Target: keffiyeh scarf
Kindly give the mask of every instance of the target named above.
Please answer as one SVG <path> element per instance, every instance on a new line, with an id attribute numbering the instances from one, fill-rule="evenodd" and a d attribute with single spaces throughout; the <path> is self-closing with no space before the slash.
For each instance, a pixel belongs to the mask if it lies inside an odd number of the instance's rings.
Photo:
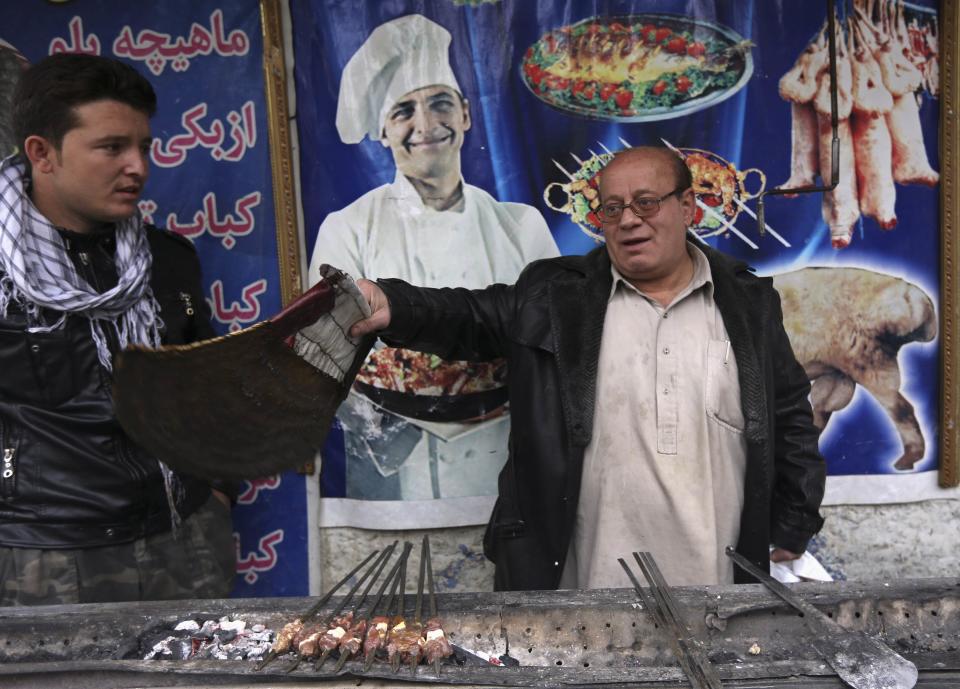
<path id="1" fill-rule="evenodd" d="M 59 232 L 35 207 L 23 189 L 24 166 L 13 156 L 0 163 L 0 272 L 0 315 L 5 316 L 11 299 L 22 305 L 27 317 L 27 327 L 29 332 L 49 332 L 63 327 L 69 313 L 88 318 L 100 362 L 106 369 L 112 370 L 111 354 L 104 336 L 104 327 L 113 328 L 122 349 L 129 344 L 140 344 L 152 347 L 160 346 L 160 328 L 159 307 L 149 286 L 152 258 L 139 214 L 115 224 L 116 262 L 119 280 L 115 287 L 100 294 L 78 275 Z M 58 313 L 59 317 L 50 324 L 43 309 Z"/>
<path id="2" fill-rule="evenodd" d="M 64 327 L 68 314 L 88 318 L 100 365 L 112 372 L 112 357 L 103 328 L 113 328 L 122 350 L 129 344 L 140 344 L 156 348 L 161 345 L 159 306 L 149 285 L 152 257 L 139 212 L 115 225 L 117 286 L 100 294 L 78 274 L 59 232 L 36 208 L 25 191 L 25 166 L 15 155 L 0 162 L 0 316 L 6 317 L 10 302 L 19 303 L 26 315 L 28 332 L 50 332 Z M 180 521 L 174 497 L 179 488 L 174 473 L 160 461 L 173 523 L 176 527 Z"/>

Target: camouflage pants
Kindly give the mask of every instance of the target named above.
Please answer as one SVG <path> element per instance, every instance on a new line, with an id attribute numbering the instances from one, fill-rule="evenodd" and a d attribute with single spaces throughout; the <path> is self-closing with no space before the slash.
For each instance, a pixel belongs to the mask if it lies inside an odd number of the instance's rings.
<path id="1" fill-rule="evenodd" d="M 220 598 L 229 595 L 235 570 L 235 549 L 229 508 L 212 496 L 206 503 L 183 523 L 176 537 L 167 532 L 120 545 L 71 550 L 53 550 L 0 547 L 0 605 L 37 605 L 190 598 Z"/>

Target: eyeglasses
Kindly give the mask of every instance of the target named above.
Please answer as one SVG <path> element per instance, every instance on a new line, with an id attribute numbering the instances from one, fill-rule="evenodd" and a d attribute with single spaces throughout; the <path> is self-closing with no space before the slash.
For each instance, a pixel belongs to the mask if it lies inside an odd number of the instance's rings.
<path id="1" fill-rule="evenodd" d="M 614 222 L 620 219 L 624 209 L 629 207 L 634 214 L 640 218 L 652 217 L 659 212 L 662 202 L 671 196 L 680 194 L 690 187 L 675 188 L 674 190 L 660 197 L 641 197 L 633 199 L 630 203 L 626 204 L 611 202 L 601 205 L 599 212 L 601 222 Z"/>

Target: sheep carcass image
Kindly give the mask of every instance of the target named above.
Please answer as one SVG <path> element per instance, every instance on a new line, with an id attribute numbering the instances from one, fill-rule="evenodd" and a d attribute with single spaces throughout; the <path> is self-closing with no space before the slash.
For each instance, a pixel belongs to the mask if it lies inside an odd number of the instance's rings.
<path id="1" fill-rule="evenodd" d="M 899 349 L 912 342 L 931 342 L 937 335 L 937 319 L 932 298 L 918 286 L 899 278 L 865 269 L 841 267 L 812 267 L 773 276 L 774 284 L 781 296 L 785 326 L 795 354 L 813 384 L 810 397 L 816 426 L 822 431 L 833 413 L 844 409 L 852 400 L 857 384 L 867 390 L 883 407 L 901 438 L 904 452 L 893 464 L 896 470 L 909 471 L 925 454 L 925 441 L 912 404 L 900 392 L 902 378 L 898 360 Z"/>
<path id="2" fill-rule="evenodd" d="M 935 97 L 939 90 L 938 57 L 935 47 L 937 31 L 936 14 L 928 24 L 905 19 L 903 2 L 886 0 L 855 0 L 854 9 L 845 22 L 836 24 L 839 161 L 838 187 L 823 194 L 822 217 L 829 227 L 832 246 L 838 249 L 848 247 L 861 214 L 874 219 L 882 230 L 891 230 L 897 225 L 895 183 L 934 186 L 940 180 L 926 156 L 919 112 L 919 98 L 924 89 Z M 781 189 L 813 186 L 818 173 L 824 184 L 831 182 L 831 81 L 829 67 L 827 24 L 778 83 L 781 97 L 791 103 L 792 133 L 791 175 Z"/>

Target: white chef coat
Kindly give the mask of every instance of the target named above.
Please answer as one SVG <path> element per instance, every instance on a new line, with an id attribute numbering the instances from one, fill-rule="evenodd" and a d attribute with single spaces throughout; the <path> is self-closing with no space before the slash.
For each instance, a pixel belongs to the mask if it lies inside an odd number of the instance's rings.
<path id="1" fill-rule="evenodd" d="M 319 266 L 326 262 L 358 278 L 399 278 L 419 286 L 480 288 L 496 282 L 513 283 L 526 264 L 538 259 L 559 256 L 558 249 L 541 214 L 534 207 L 523 204 L 498 201 L 482 189 L 463 182 L 464 206 L 462 212 L 434 210 L 424 205 L 417 191 L 405 176 L 398 172 L 394 182 L 370 191 L 342 210 L 329 214 L 320 227 L 309 268 L 309 284 L 319 281 Z"/>
<path id="2" fill-rule="evenodd" d="M 560 255 L 543 216 L 534 207 L 519 203 L 499 202 L 482 189 L 463 182 L 463 205 L 461 211 L 438 211 L 425 206 L 413 185 L 398 171 L 394 182 L 368 192 L 348 206 L 327 216 L 319 230 L 308 273 L 310 285 L 319 280 L 319 266 L 325 262 L 358 278 L 400 278 L 418 286 L 480 288 L 496 282 L 512 284 L 529 262 Z M 441 474 L 440 496 L 446 498 L 496 494 L 496 478 L 506 458 L 508 426 L 505 422 L 486 425 L 464 437 L 438 444 Z M 402 499 L 430 499 L 435 497 L 430 477 L 428 439 L 423 436 L 400 470 Z M 364 496 L 350 494 L 348 456 L 348 498 Z M 477 524 L 485 521 L 488 515 L 477 515 Z M 351 403 L 356 403 L 359 395 L 351 395 Z"/>

